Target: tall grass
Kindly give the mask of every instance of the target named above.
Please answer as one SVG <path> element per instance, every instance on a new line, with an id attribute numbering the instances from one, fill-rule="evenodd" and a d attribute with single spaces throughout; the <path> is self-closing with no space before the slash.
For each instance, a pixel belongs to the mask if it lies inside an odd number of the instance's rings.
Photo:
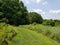
<path id="1" fill-rule="evenodd" d="M 4 23 L 0 23 L 0 45 L 8 45 L 9 43 L 13 38 L 16 34 L 15 30 L 12 28 L 13 27 Z"/>
<path id="2" fill-rule="evenodd" d="M 41 33 L 45 34 L 45 30 L 42 29 L 42 25 L 24 25 L 17 27 L 12 26 L 2 23 L 0 23 L 0 45 L 57 45 L 59 44 L 49 38 L 41 34 L 38 34 Z M 35 32 L 36 30 L 39 33 L 37 33 Z M 49 32 L 46 30 L 48 34 L 50 31 Z M 34 31 L 32 31 L 33 29 Z M 37 28 L 37 26 L 38 26 L 38 27 Z M 41 27 L 40 28 L 40 26 L 41 26 Z M 44 26 L 43 25 L 43 27 L 44 27 Z M 29 31 L 29 29 L 30 29 L 30 30 Z M 50 35 L 50 34 L 49 33 L 49 35 Z"/>
<path id="3" fill-rule="evenodd" d="M 30 24 L 32 25 L 24 25 L 19 27 L 22 27 L 35 31 L 39 33 L 41 33 L 47 36 L 48 36 L 53 39 L 59 42 L 60 42 L 60 28 L 58 27 L 54 27 L 41 25 L 39 24 L 34 25 Z"/>

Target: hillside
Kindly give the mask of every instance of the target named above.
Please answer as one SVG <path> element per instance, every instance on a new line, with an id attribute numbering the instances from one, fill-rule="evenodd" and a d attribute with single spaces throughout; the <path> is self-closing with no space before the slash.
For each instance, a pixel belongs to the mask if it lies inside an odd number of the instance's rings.
<path id="1" fill-rule="evenodd" d="M 56 4 L 58 5 L 57 7 L 54 3 L 55 6 L 49 4 L 50 5 L 46 6 L 49 8 L 46 8 L 45 3 L 47 3 L 48 4 L 48 2 L 52 4 L 51 1 L 46 1 L 44 0 L 43 1 L 39 0 L 32 0 L 34 1 L 30 0 L 31 1 L 27 0 L 29 1 L 25 0 L 0 0 L 0 45 L 60 45 L 60 20 L 57 19 L 60 19 L 59 15 L 58 14 L 60 13 L 60 10 L 56 10 L 60 5 Z M 30 2 L 32 3 L 28 5 L 24 3 L 30 3 Z M 51 8 L 50 10 L 51 6 L 53 6 L 52 9 Z M 52 2 L 56 2 L 54 1 L 52 1 Z M 48 17 L 47 18 L 47 19 L 44 18 Z M 58 2 L 60 3 L 59 0 Z M 44 10 L 47 9 L 49 10 Z M 57 14 L 58 16 L 56 16 Z M 41 2 L 43 3 L 40 3 Z M 37 4 L 38 3 L 40 4 Z M 56 17 L 56 20 L 55 18 Z"/>
<path id="2" fill-rule="evenodd" d="M 56 42 L 47 37 L 43 36 L 43 35 L 30 30 L 23 28 L 18 28 L 16 29 L 15 27 L 16 32 L 17 30 L 18 35 L 15 37 L 10 45 L 58 45 Z"/>
<path id="3" fill-rule="evenodd" d="M 3 24 L 0 24 L 0 45 L 60 45 L 55 41 L 53 40 L 48 37 L 45 36 L 41 34 L 36 32 L 37 31 L 33 31 L 23 27 L 18 27 L 5 24 L 1 23 Z"/>
<path id="4" fill-rule="evenodd" d="M 35 24 L 32 24 L 28 25 L 23 25 L 22 27 L 22 25 L 18 27 L 22 28 L 20 27 L 26 28 L 30 30 L 32 30 L 36 32 L 40 33 L 48 37 L 49 37 L 54 40 L 60 43 L 60 27 L 54 27 L 56 26 L 51 27 L 53 26 L 48 26 L 40 24 L 37 24 L 33 25 Z"/>

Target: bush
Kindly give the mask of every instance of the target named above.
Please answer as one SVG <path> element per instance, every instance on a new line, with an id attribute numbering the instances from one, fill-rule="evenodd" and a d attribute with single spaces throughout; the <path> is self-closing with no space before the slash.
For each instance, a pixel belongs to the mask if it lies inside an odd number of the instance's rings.
<path id="1" fill-rule="evenodd" d="M 0 25 L 1 29 L 0 27 L 0 45 L 8 45 L 10 40 L 11 42 L 12 40 L 17 34 L 17 33 L 12 27 L 7 25 L 8 24 L 4 25 L 3 23 L 3 25 L 1 23 Z M 2 26 L 4 27 L 1 27 L 1 24 Z"/>
<path id="2" fill-rule="evenodd" d="M 46 20 L 42 23 L 45 25 L 51 26 L 55 26 L 55 21 L 53 20 Z"/>
<path id="3" fill-rule="evenodd" d="M 35 22 L 41 24 L 43 21 L 43 19 L 41 15 L 35 12 L 30 12 L 28 15 L 28 19 L 29 23 L 34 23 Z"/>

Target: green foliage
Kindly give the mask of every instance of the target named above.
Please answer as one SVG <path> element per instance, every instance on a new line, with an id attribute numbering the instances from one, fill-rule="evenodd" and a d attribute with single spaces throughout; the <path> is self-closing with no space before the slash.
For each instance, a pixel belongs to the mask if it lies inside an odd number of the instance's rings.
<path id="1" fill-rule="evenodd" d="M 0 10 L 1 14 L 0 12 L 0 18 L 5 18 L 9 21 L 7 23 L 15 25 L 26 24 L 27 20 L 26 15 L 27 17 L 27 12 L 28 12 L 22 1 L 19 2 L 19 0 L 0 0 L 1 2 L 0 1 L 1 7 L 0 5 Z"/>
<path id="2" fill-rule="evenodd" d="M 60 20 L 54 20 L 55 22 L 55 26 L 60 27 Z"/>
<path id="3" fill-rule="evenodd" d="M 3 17 L 3 13 L 1 11 L 0 13 L 0 19 L 4 18 Z"/>
<path id="4" fill-rule="evenodd" d="M 9 41 L 13 41 L 12 40 L 17 34 L 17 32 L 11 27 L 13 26 L 10 26 L 4 23 L 0 23 L 0 45 L 7 45 L 11 42 Z"/>
<path id="5" fill-rule="evenodd" d="M 4 22 L 12 25 L 17 25 L 18 26 L 18 25 L 30 24 L 30 23 L 33 23 L 36 22 L 36 23 L 40 23 L 40 24 L 43 22 L 43 18 L 41 17 L 42 16 L 34 12 L 30 12 L 29 14 L 26 7 L 24 6 L 24 3 L 22 1 L 19 1 L 19 0 L 0 0 L 0 4 L 1 6 L 0 6 L 0 19 L 3 19 L 3 18 L 6 19 L 5 21 L 4 20 L 0 22 L 2 22 L 4 21 Z M 8 20 L 6 21 L 6 20 Z"/>
<path id="6" fill-rule="evenodd" d="M 48 20 L 47 19 L 43 20 L 43 24 L 42 22 L 43 25 L 52 26 L 60 27 L 60 20 L 54 20 L 50 19 Z"/>
<path id="7" fill-rule="evenodd" d="M 41 26 L 43 26 L 38 24 L 37 26 L 37 24 L 35 25 L 31 24 L 33 25 L 22 25 L 21 27 L 21 25 L 18 27 L 13 26 L 5 24 L 6 23 L 0 23 L 0 28 L 1 26 L 0 33 L 0 45 L 58 45 L 60 44 L 56 42 L 51 39 L 50 38 L 36 32 L 37 31 L 40 32 L 37 30 L 41 29 L 40 25 Z M 35 30 L 36 28 L 36 31 L 32 31 L 32 30 Z M 33 29 L 31 30 L 29 29 Z M 28 29 L 27 30 L 27 28 L 28 28 Z M 42 29 L 43 29 L 44 28 L 42 28 Z"/>
<path id="8" fill-rule="evenodd" d="M 43 21 L 43 19 L 40 14 L 39 14 L 35 12 L 30 12 L 28 15 L 29 24 L 30 23 L 35 23 L 33 22 L 40 23 L 40 25 Z"/>
<path id="9" fill-rule="evenodd" d="M 60 28 L 58 27 L 54 27 L 43 25 L 37 24 L 35 25 L 31 24 L 29 25 L 19 26 L 21 27 L 29 29 L 35 31 L 39 33 L 43 33 L 41 34 L 48 36 L 53 39 L 57 41 L 58 42 L 60 42 Z"/>
<path id="10" fill-rule="evenodd" d="M 54 26 L 55 26 L 55 21 L 51 19 L 49 20 L 44 20 L 43 24 L 45 25 Z"/>

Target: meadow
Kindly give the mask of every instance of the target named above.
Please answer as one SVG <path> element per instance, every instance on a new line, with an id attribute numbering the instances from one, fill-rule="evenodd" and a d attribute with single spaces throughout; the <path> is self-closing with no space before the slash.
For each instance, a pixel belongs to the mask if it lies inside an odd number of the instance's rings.
<path id="1" fill-rule="evenodd" d="M 55 19 L 53 20 L 54 16 L 55 17 L 55 13 L 54 15 L 53 19 L 51 15 L 51 18 L 45 19 L 45 15 L 43 18 L 42 15 L 44 14 L 40 14 L 40 12 L 38 11 L 44 12 L 46 11 L 44 11 L 43 11 L 43 8 L 41 11 L 40 9 L 35 11 L 33 11 L 34 7 L 33 8 L 31 11 L 29 11 L 30 9 L 28 11 L 27 6 L 25 6 L 26 1 L 25 3 L 21 0 L 0 0 L 0 45 L 60 45 L 60 19 L 59 21 L 60 18 L 58 18 L 60 16 L 56 16 L 58 19 L 58 20 Z M 34 4 L 33 7 L 35 5 L 35 7 L 36 9 L 40 8 L 40 3 L 38 8 L 36 8 L 37 6 Z M 45 8 L 44 7 L 44 10 L 47 9 L 46 7 L 44 6 L 45 7 Z M 48 11 L 46 12 L 51 12 L 49 10 L 51 9 L 47 10 Z M 54 12 L 56 11 L 52 9 L 53 13 Z M 36 2 L 37 2 L 37 0 L 33 0 Z M 59 10 L 55 10 L 58 12 L 59 12 Z M 33 1 L 30 2 L 35 3 Z M 47 1 L 43 1 L 43 3 L 45 2 Z M 30 3 L 29 6 L 31 7 Z M 48 7 L 52 8 L 49 6 L 48 6 Z M 45 14 L 48 15 L 48 13 Z M 57 5 L 53 4 L 55 5 L 55 6 Z M 53 7 L 55 8 L 54 6 Z"/>
<path id="2" fill-rule="evenodd" d="M 30 25 L 21 25 L 17 27 L 17 26 L 12 26 L 8 24 L 5 24 L 5 23 L 0 23 L 0 45 L 60 45 L 60 43 L 57 42 L 57 41 L 54 41 L 54 40 L 48 37 L 46 35 L 43 35 L 43 34 L 48 34 L 50 36 L 50 35 L 53 36 L 53 35 L 51 35 L 53 31 L 53 34 L 54 34 L 54 31 L 56 32 L 55 30 L 52 29 L 55 29 L 55 27 L 52 28 L 50 27 L 46 29 L 46 27 L 42 25 L 38 24 L 37 25 L 30 24 Z M 52 32 L 49 31 L 48 33 L 48 30 L 46 30 L 51 28 L 52 30 L 51 30 Z M 56 35 L 58 35 L 57 33 L 55 33 Z M 51 33 L 51 34 L 49 34 L 49 32 Z M 56 28 L 57 29 L 58 27 Z M 58 30 L 59 31 L 59 30 Z"/>
<path id="3" fill-rule="evenodd" d="M 60 42 L 60 27 L 56 26 L 58 27 L 53 26 L 55 27 L 49 26 L 48 26 L 40 24 L 34 24 L 36 25 L 32 24 L 29 24 L 31 25 L 26 25 L 20 26 L 18 27 L 23 27 L 37 32 L 40 33 L 41 33 L 46 36 L 50 37 L 52 39 L 58 41 L 56 42 Z"/>

